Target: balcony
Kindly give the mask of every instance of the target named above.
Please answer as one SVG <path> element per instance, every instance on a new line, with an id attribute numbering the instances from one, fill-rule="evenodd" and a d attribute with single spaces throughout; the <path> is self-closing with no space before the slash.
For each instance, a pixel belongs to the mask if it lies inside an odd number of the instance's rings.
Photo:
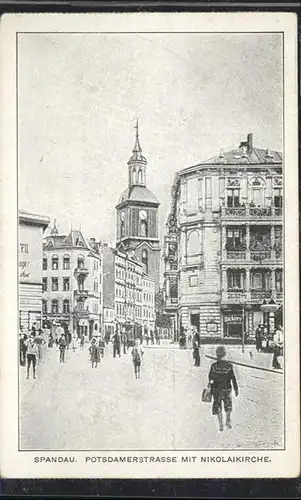
<path id="1" fill-rule="evenodd" d="M 246 258 L 246 251 L 245 251 L 227 250 L 227 259 L 232 260 L 245 260 Z"/>
<path id="2" fill-rule="evenodd" d="M 228 290 L 222 292 L 222 300 L 224 303 L 235 304 L 245 303 L 247 299 L 247 292 L 242 290 Z"/>
<path id="3" fill-rule="evenodd" d="M 167 299 L 166 297 L 165 308 L 168 309 L 174 309 L 178 307 L 178 298 L 172 298 L 168 297 Z"/>
<path id="4" fill-rule="evenodd" d="M 222 217 L 233 219 L 240 219 L 238 218 L 247 219 L 258 219 L 262 218 L 267 219 L 274 217 L 281 218 L 283 214 L 283 209 L 279 207 L 272 207 L 274 206 L 266 207 L 258 207 L 247 205 L 248 206 L 230 207 L 222 207 L 221 212 Z"/>
<path id="5" fill-rule="evenodd" d="M 272 207 L 250 207 L 249 210 L 250 216 L 253 217 L 268 217 L 272 215 Z"/>
<path id="6" fill-rule="evenodd" d="M 88 308 L 86 309 L 80 309 L 77 307 L 75 307 L 73 312 L 74 316 L 76 316 L 79 320 L 80 318 L 84 319 L 88 318 L 90 313 Z"/>
<path id="7" fill-rule="evenodd" d="M 270 290 L 251 290 L 251 302 L 262 303 L 263 301 L 264 300 L 271 299 L 272 293 L 272 291 Z"/>
<path id="8" fill-rule="evenodd" d="M 242 206 L 243 207 L 223 207 L 222 214 L 223 215 L 237 218 L 240 217 L 246 217 L 246 207 Z"/>
<path id="9" fill-rule="evenodd" d="M 80 290 L 75 290 L 74 293 L 74 297 L 77 298 L 87 298 L 89 294 L 89 291 L 84 289 Z"/>
<path id="10" fill-rule="evenodd" d="M 87 276 L 89 274 L 89 270 L 87 268 L 83 267 L 77 267 L 74 271 L 74 275 L 76 278 L 81 275 L 83 276 Z"/>
<path id="11" fill-rule="evenodd" d="M 250 256 L 251 260 L 253 260 L 257 262 L 260 262 L 264 260 L 268 260 L 271 259 L 271 250 L 250 250 Z"/>

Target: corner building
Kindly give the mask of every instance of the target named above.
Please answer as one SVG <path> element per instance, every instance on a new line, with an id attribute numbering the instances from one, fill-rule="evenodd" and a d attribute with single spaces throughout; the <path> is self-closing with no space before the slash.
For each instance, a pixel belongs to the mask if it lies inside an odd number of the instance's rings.
<path id="1" fill-rule="evenodd" d="M 283 300 L 282 207 L 282 156 L 279 152 L 253 147 L 253 134 L 248 134 L 247 141 L 242 142 L 237 149 L 219 155 L 207 161 L 180 171 L 176 175 L 172 190 L 171 210 L 167 222 L 164 243 L 164 284 L 166 312 L 172 317 L 179 331 L 180 327 L 188 328 L 193 325 L 197 326 L 203 338 L 240 338 L 245 331 L 246 336 L 252 336 L 259 322 L 266 322 L 261 306 L 272 299 L 280 308 Z"/>
<path id="2" fill-rule="evenodd" d="M 146 273 L 155 280 L 156 290 L 159 290 L 160 274 L 160 251 L 159 228 L 158 212 L 159 208 L 159 202 L 155 195 L 146 187 L 146 173 L 147 159 L 143 156 L 139 140 L 138 123 L 137 121 L 136 130 L 136 138 L 133 153 L 128 162 L 128 187 L 121 196 L 116 207 L 117 213 L 117 229 L 116 233 L 117 237 L 116 248 L 122 252 L 134 251 L 136 258 L 144 264 Z"/>

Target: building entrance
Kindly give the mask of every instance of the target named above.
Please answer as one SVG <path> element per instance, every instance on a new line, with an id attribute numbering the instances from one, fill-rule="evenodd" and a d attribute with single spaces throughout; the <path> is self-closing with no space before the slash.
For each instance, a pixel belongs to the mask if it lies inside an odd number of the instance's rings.
<path id="1" fill-rule="evenodd" d="M 191 326 L 195 326 L 198 330 L 199 332 L 200 318 L 200 314 L 198 313 L 191 313 L 190 320 L 191 318 Z"/>

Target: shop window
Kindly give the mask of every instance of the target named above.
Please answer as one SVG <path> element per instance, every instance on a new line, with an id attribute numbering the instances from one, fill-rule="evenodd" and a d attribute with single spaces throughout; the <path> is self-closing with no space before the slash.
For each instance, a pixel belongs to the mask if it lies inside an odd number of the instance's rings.
<path id="1" fill-rule="evenodd" d="M 70 257 L 68 256 L 64 256 L 63 261 L 63 269 L 65 270 L 69 270 L 70 268 Z"/>
<path id="2" fill-rule="evenodd" d="M 43 258 L 43 270 L 47 270 L 48 264 L 47 258 Z"/>
<path id="3" fill-rule="evenodd" d="M 52 278 L 52 291 L 58 291 L 58 278 Z"/>
<path id="4" fill-rule="evenodd" d="M 52 314 L 57 314 L 59 311 L 58 304 L 58 300 L 52 300 L 51 309 Z"/>
<path id="5" fill-rule="evenodd" d="M 63 303 L 63 313 L 68 314 L 70 311 L 70 304 L 69 300 L 64 300 Z"/>
<path id="6" fill-rule="evenodd" d="M 58 270 L 59 266 L 59 260 L 58 256 L 53 256 L 52 259 L 52 270 Z"/>

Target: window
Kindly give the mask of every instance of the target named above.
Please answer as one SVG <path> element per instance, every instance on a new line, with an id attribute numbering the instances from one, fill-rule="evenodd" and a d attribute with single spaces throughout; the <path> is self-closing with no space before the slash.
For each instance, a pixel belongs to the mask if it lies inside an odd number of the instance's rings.
<path id="1" fill-rule="evenodd" d="M 68 314 L 70 311 L 70 305 L 69 300 L 64 300 L 63 303 L 63 313 Z"/>
<path id="2" fill-rule="evenodd" d="M 237 249 L 237 250 L 241 249 L 244 244 L 244 233 L 242 229 L 236 228 L 228 228 L 227 231 L 227 246 L 226 248 L 234 250 Z"/>
<path id="3" fill-rule="evenodd" d="M 144 264 L 146 269 L 146 273 L 148 273 L 148 254 L 147 250 L 144 249 L 142 252 L 142 263 Z"/>
<path id="4" fill-rule="evenodd" d="M 197 286 L 197 275 L 192 275 L 194 276 L 190 276 L 189 279 L 189 286 L 192 287 Z"/>
<path id="5" fill-rule="evenodd" d="M 283 292 L 283 273 L 281 269 L 279 269 L 275 271 L 275 282 L 276 292 Z"/>
<path id="6" fill-rule="evenodd" d="M 70 289 L 70 279 L 68 278 L 63 278 L 63 290 L 65 291 L 69 291 Z"/>
<path id="7" fill-rule="evenodd" d="M 59 264 L 59 260 L 58 256 L 53 256 L 52 259 L 52 270 L 58 270 Z"/>
<path id="8" fill-rule="evenodd" d="M 69 270 L 70 268 L 70 257 L 68 256 L 64 256 L 63 261 L 63 269 L 65 270 Z"/>
<path id="9" fill-rule="evenodd" d="M 232 270 L 228 271 L 228 290 L 240 290 L 244 289 L 244 274 L 242 271 L 238 270 Z"/>
<path id="10" fill-rule="evenodd" d="M 77 261 L 77 266 L 79 269 L 83 269 L 84 267 L 84 261 L 83 257 L 79 257 Z"/>
<path id="11" fill-rule="evenodd" d="M 44 300 L 42 302 L 42 312 L 43 314 L 47 314 L 47 302 L 48 301 Z"/>
<path id="12" fill-rule="evenodd" d="M 47 270 L 47 258 L 43 258 L 43 270 Z"/>
<path id="13" fill-rule="evenodd" d="M 274 206 L 277 208 L 282 208 L 282 202 L 283 204 L 282 195 L 282 189 L 280 188 L 274 188 Z"/>
<path id="14" fill-rule="evenodd" d="M 58 291 L 58 278 L 52 278 L 52 291 Z"/>
<path id="15" fill-rule="evenodd" d="M 124 221 L 121 221 L 120 228 L 120 235 L 122 239 L 124 236 Z"/>
<path id="16" fill-rule="evenodd" d="M 227 207 L 236 207 L 240 206 L 239 197 L 240 199 L 240 190 L 238 189 L 228 189 L 227 192 Z"/>
<path id="17" fill-rule="evenodd" d="M 47 291 L 47 278 L 43 278 L 42 290 L 45 291 Z"/>
<path id="18" fill-rule="evenodd" d="M 189 233 L 188 237 L 187 246 L 187 255 L 190 256 L 200 255 L 201 253 L 201 245 L 199 232 L 195 230 L 194 230 Z"/>
<path id="19" fill-rule="evenodd" d="M 51 311 L 53 314 L 57 314 L 59 312 L 58 305 L 58 300 L 52 300 Z"/>
<path id="20" fill-rule="evenodd" d="M 143 170 L 139 169 L 138 176 L 138 183 L 142 184 L 143 180 L 142 179 L 142 171 Z"/>
<path id="21" fill-rule="evenodd" d="M 148 233 L 147 222 L 144 220 L 143 219 L 140 223 L 140 235 L 143 237 L 147 237 L 148 235 Z"/>
<path id="22" fill-rule="evenodd" d="M 132 183 L 135 184 L 136 184 L 136 169 L 133 169 L 132 178 Z"/>
<path id="23" fill-rule="evenodd" d="M 265 290 L 270 291 L 271 287 L 271 276 L 270 271 L 259 270 L 254 271 L 256 272 L 251 272 L 251 288 L 254 290 Z"/>
<path id="24" fill-rule="evenodd" d="M 197 178 L 195 177 L 196 178 L 191 178 L 187 180 L 187 210 L 190 211 L 196 211 L 198 208 L 198 193 L 199 183 Z"/>

